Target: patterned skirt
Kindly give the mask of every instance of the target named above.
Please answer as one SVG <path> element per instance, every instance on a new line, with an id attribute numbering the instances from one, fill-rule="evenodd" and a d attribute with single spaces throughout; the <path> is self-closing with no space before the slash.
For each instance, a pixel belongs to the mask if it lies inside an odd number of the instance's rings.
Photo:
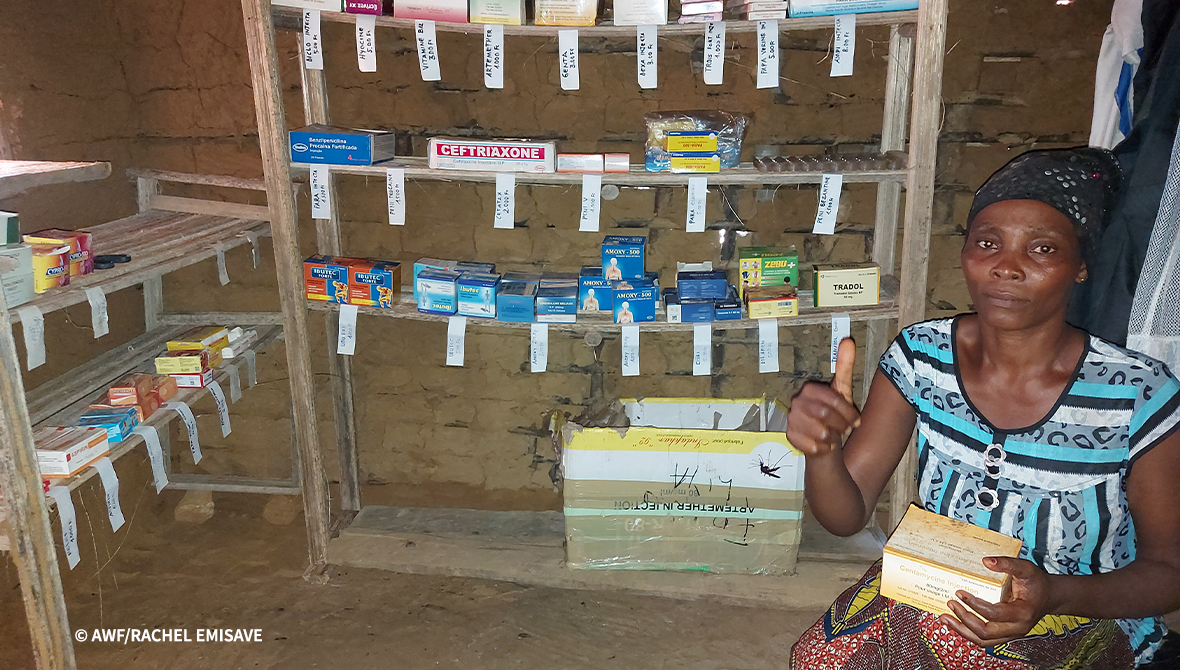
<path id="1" fill-rule="evenodd" d="M 853 586 L 841 594 L 820 620 L 804 633 L 792 649 L 790 668 L 797 670 L 1127 670 L 1134 668 L 1134 658 L 1128 638 L 1114 621 L 1052 615 L 1047 616 L 1024 638 L 993 647 L 981 648 L 941 623 L 935 615 L 879 595 L 881 565 L 879 561 Z"/>

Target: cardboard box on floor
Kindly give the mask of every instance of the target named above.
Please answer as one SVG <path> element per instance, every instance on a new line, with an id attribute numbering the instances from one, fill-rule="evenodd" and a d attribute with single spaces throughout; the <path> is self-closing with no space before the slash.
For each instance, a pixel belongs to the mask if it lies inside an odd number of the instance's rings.
<path id="1" fill-rule="evenodd" d="M 690 570 L 728 573 L 793 574 L 799 548 L 804 486 L 804 458 L 785 440 L 786 409 L 773 399 L 646 398 L 619 401 L 576 424 L 556 414 L 551 425 L 563 469 L 567 567 L 585 569 Z"/>

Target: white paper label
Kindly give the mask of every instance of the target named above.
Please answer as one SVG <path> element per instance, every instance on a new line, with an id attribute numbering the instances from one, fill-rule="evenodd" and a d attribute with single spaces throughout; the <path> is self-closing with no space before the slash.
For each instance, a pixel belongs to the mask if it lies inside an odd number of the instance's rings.
<path id="1" fill-rule="evenodd" d="M 574 29 L 558 30 L 559 60 L 559 66 L 561 86 L 561 90 L 578 90 L 580 86 L 579 63 L 578 30 Z"/>
<path id="2" fill-rule="evenodd" d="M 670 323 L 682 323 L 681 314 L 681 306 L 678 304 L 669 304 L 665 306 L 667 322 Z"/>
<path id="3" fill-rule="evenodd" d="M 27 370 L 32 370 L 44 364 L 46 359 L 44 318 L 40 309 L 34 305 L 29 305 L 18 308 L 17 312 L 20 317 L 26 353 L 26 362 Z"/>
<path id="4" fill-rule="evenodd" d="M 439 61 L 435 22 L 431 20 L 415 20 L 415 32 L 420 70 L 423 81 L 441 81 L 441 73 Z"/>
<path id="5" fill-rule="evenodd" d="M 405 177 L 403 168 L 387 168 L 386 173 L 387 206 L 389 225 L 406 225 Z"/>
<path id="6" fill-rule="evenodd" d="M 305 10 L 303 14 L 303 55 L 305 68 L 311 70 L 323 70 L 323 59 L 321 33 L 321 16 L 319 10 Z"/>
<path id="7" fill-rule="evenodd" d="M 831 341 L 830 364 L 832 374 L 836 373 L 836 362 L 839 345 L 842 340 L 851 336 L 850 325 L 850 314 L 841 312 L 831 314 L 831 326 L 832 332 Z"/>
<path id="8" fill-rule="evenodd" d="M 842 174 L 825 174 L 822 179 L 817 212 L 812 233 L 829 235 L 834 234 L 842 187 Z"/>
<path id="9" fill-rule="evenodd" d="M 623 325 L 621 329 L 622 371 L 622 376 L 637 376 L 640 374 L 639 363 L 639 325 Z"/>
<path id="10" fill-rule="evenodd" d="M 228 403 L 225 395 L 219 383 L 215 380 L 208 385 L 208 389 L 215 401 L 218 411 L 221 429 L 223 438 L 228 436 L 232 431 Z"/>
<path id="11" fill-rule="evenodd" d="M 548 324 L 544 323 L 532 323 L 531 328 L 530 363 L 532 373 L 545 372 L 547 367 L 549 331 Z"/>
<path id="12" fill-rule="evenodd" d="M 779 85 L 779 25 L 777 20 L 758 20 L 757 35 L 758 61 L 757 66 L 757 83 L 757 89 L 774 88 Z"/>
<path id="13" fill-rule="evenodd" d="M 107 302 L 105 294 L 102 288 L 97 286 L 85 289 L 85 294 L 90 305 L 91 311 L 92 327 L 95 339 L 102 337 L 109 333 L 109 320 Z"/>
<path id="14" fill-rule="evenodd" d="M 707 176 L 692 176 L 688 178 L 687 199 L 687 209 L 686 232 L 705 232 L 706 201 L 707 191 Z"/>
<path id="15" fill-rule="evenodd" d="M 354 354 L 356 341 L 356 326 L 358 311 L 358 305 L 345 304 L 340 306 L 338 318 L 338 340 L 336 353 L 340 355 L 346 355 L 350 356 Z"/>
<path id="16" fill-rule="evenodd" d="M 377 66 L 375 48 L 375 24 L 376 16 L 369 14 L 358 14 L 355 19 L 356 29 L 356 43 L 359 71 L 371 73 L 377 71 Z"/>
<path id="17" fill-rule="evenodd" d="M 257 384 L 257 377 L 256 358 L 255 351 L 248 349 L 242 354 L 246 361 L 247 365 L 247 372 L 248 384 L 252 387 Z"/>
<path id="18" fill-rule="evenodd" d="M 252 248 L 253 269 L 258 269 L 260 262 L 260 251 L 258 238 L 258 234 L 253 231 L 247 231 L 245 235 Z"/>
<path id="19" fill-rule="evenodd" d="M 312 218 L 317 219 L 331 219 L 331 209 L 332 205 L 330 196 L 329 185 L 330 171 L 327 165 L 311 165 L 310 170 L 310 193 L 312 208 Z"/>
<path id="20" fill-rule="evenodd" d="M 504 55 L 504 34 L 502 25 L 484 25 L 484 56 L 483 67 L 485 87 L 489 89 L 503 89 Z"/>
<path id="21" fill-rule="evenodd" d="M 98 472 L 103 485 L 108 515 L 113 531 L 117 531 L 124 525 L 125 521 L 119 497 L 119 482 L 111 461 L 108 457 L 104 456 L 94 463 L 94 467 Z"/>
<path id="22" fill-rule="evenodd" d="M 496 178 L 496 188 L 494 222 L 494 229 L 514 229 L 514 201 L 515 175 L 511 173 L 497 173 Z"/>
<path id="23" fill-rule="evenodd" d="M 724 21 L 706 22 L 705 33 L 705 38 L 703 57 L 703 71 L 704 83 L 708 85 L 719 85 L 723 83 L 724 54 L 726 25 Z"/>
<path id="24" fill-rule="evenodd" d="M 712 323 L 707 323 L 694 323 L 693 370 L 693 376 L 706 376 L 711 374 Z"/>
<path id="25" fill-rule="evenodd" d="M 600 213 L 602 178 L 601 174 L 588 174 L 582 176 L 582 186 L 581 209 L 579 223 L 579 231 L 588 232 L 598 232 L 600 227 Z"/>
<path id="26" fill-rule="evenodd" d="M 447 338 L 446 366 L 463 366 L 464 362 L 465 344 L 465 330 L 467 318 L 464 316 L 451 316 L 448 323 Z"/>
<path id="27" fill-rule="evenodd" d="M 198 464 L 202 458 L 202 454 L 199 439 L 197 425 L 192 411 L 186 403 L 179 401 L 171 401 L 163 404 L 161 408 L 175 410 L 180 416 L 187 430 L 189 440 L 190 450 L 194 460 L 194 464 Z"/>
<path id="28" fill-rule="evenodd" d="M 637 29 L 637 67 L 638 83 L 641 89 L 656 89 L 658 83 L 657 68 L 658 48 L 657 39 L 658 41 L 657 25 L 639 25 Z"/>
<path id="29" fill-rule="evenodd" d="M 856 14 L 843 14 L 835 16 L 835 28 L 833 41 L 832 60 L 830 77 L 849 76 L 853 74 L 853 69 L 855 46 Z"/>
<path id="30" fill-rule="evenodd" d="M 759 373 L 776 373 L 780 371 L 779 356 L 779 325 L 777 319 L 769 318 L 758 319 L 759 327 Z"/>
<path id="31" fill-rule="evenodd" d="M 242 389 L 239 369 L 237 365 L 229 364 L 224 368 L 228 375 L 230 384 L 230 390 L 229 397 L 231 402 L 235 403 L 241 399 L 242 395 Z"/>
<path id="32" fill-rule="evenodd" d="M 163 453 L 158 432 L 154 426 L 146 424 L 140 424 L 133 429 L 132 433 L 142 437 L 148 452 L 153 473 L 154 483 L 158 495 L 168 484 L 167 472 L 163 458 Z"/>
<path id="33" fill-rule="evenodd" d="M 226 264 L 226 249 L 223 247 L 219 247 L 215 249 L 218 269 L 219 281 L 222 286 L 227 285 L 230 281 Z"/>
<path id="34" fill-rule="evenodd" d="M 63 486 L 50 486 L 47 494 L 55 500 L 59 514 L 63 543 L 67 558 L 68 565 L 71 570 L 80 562 L 80 557 L 75 510 L 68 488 Z"/>

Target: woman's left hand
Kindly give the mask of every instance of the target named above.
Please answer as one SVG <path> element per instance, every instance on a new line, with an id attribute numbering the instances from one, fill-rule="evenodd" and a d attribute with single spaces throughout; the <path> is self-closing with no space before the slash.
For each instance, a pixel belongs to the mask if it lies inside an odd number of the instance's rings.
<path id="1" fill-rule="evenodd" d="M 963 591 L 958 591 L 955 596 L 963 602 L 951 601 L 947 604 L 956 616 L 942 615 L 941 621 L 967 639 L 982 647 L 990 647 L 1025 637 L 1048 611 L 1050 599 L 1050 585 L 1047 573 L 1029 561 L 1004 557 L 990 557 L 984 559 L 985 566 L 994 571 L 1007 573 L 1012 576 L 1010 599 L 999 603 L 989 603 Z"/>

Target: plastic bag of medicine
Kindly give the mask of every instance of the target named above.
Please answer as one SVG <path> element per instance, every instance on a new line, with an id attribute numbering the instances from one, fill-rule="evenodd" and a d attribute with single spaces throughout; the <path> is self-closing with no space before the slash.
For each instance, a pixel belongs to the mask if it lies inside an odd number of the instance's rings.
<path id="1" fill-rule="evenodd" d="M 647 171 L 670 171 L 670 158 L 667 139 L 669 131 L 709 131 L 717 133 L 717 150 L 722 168 L 738 167 L 741 154 L 741 146 L 748 123 L 748 117 L 739 113 L 716 110 L 699 110 L 695 111 L 663 111 L 646 113 L 645 118 L 647 137 L 646 141 L 645 166 Z"/>

